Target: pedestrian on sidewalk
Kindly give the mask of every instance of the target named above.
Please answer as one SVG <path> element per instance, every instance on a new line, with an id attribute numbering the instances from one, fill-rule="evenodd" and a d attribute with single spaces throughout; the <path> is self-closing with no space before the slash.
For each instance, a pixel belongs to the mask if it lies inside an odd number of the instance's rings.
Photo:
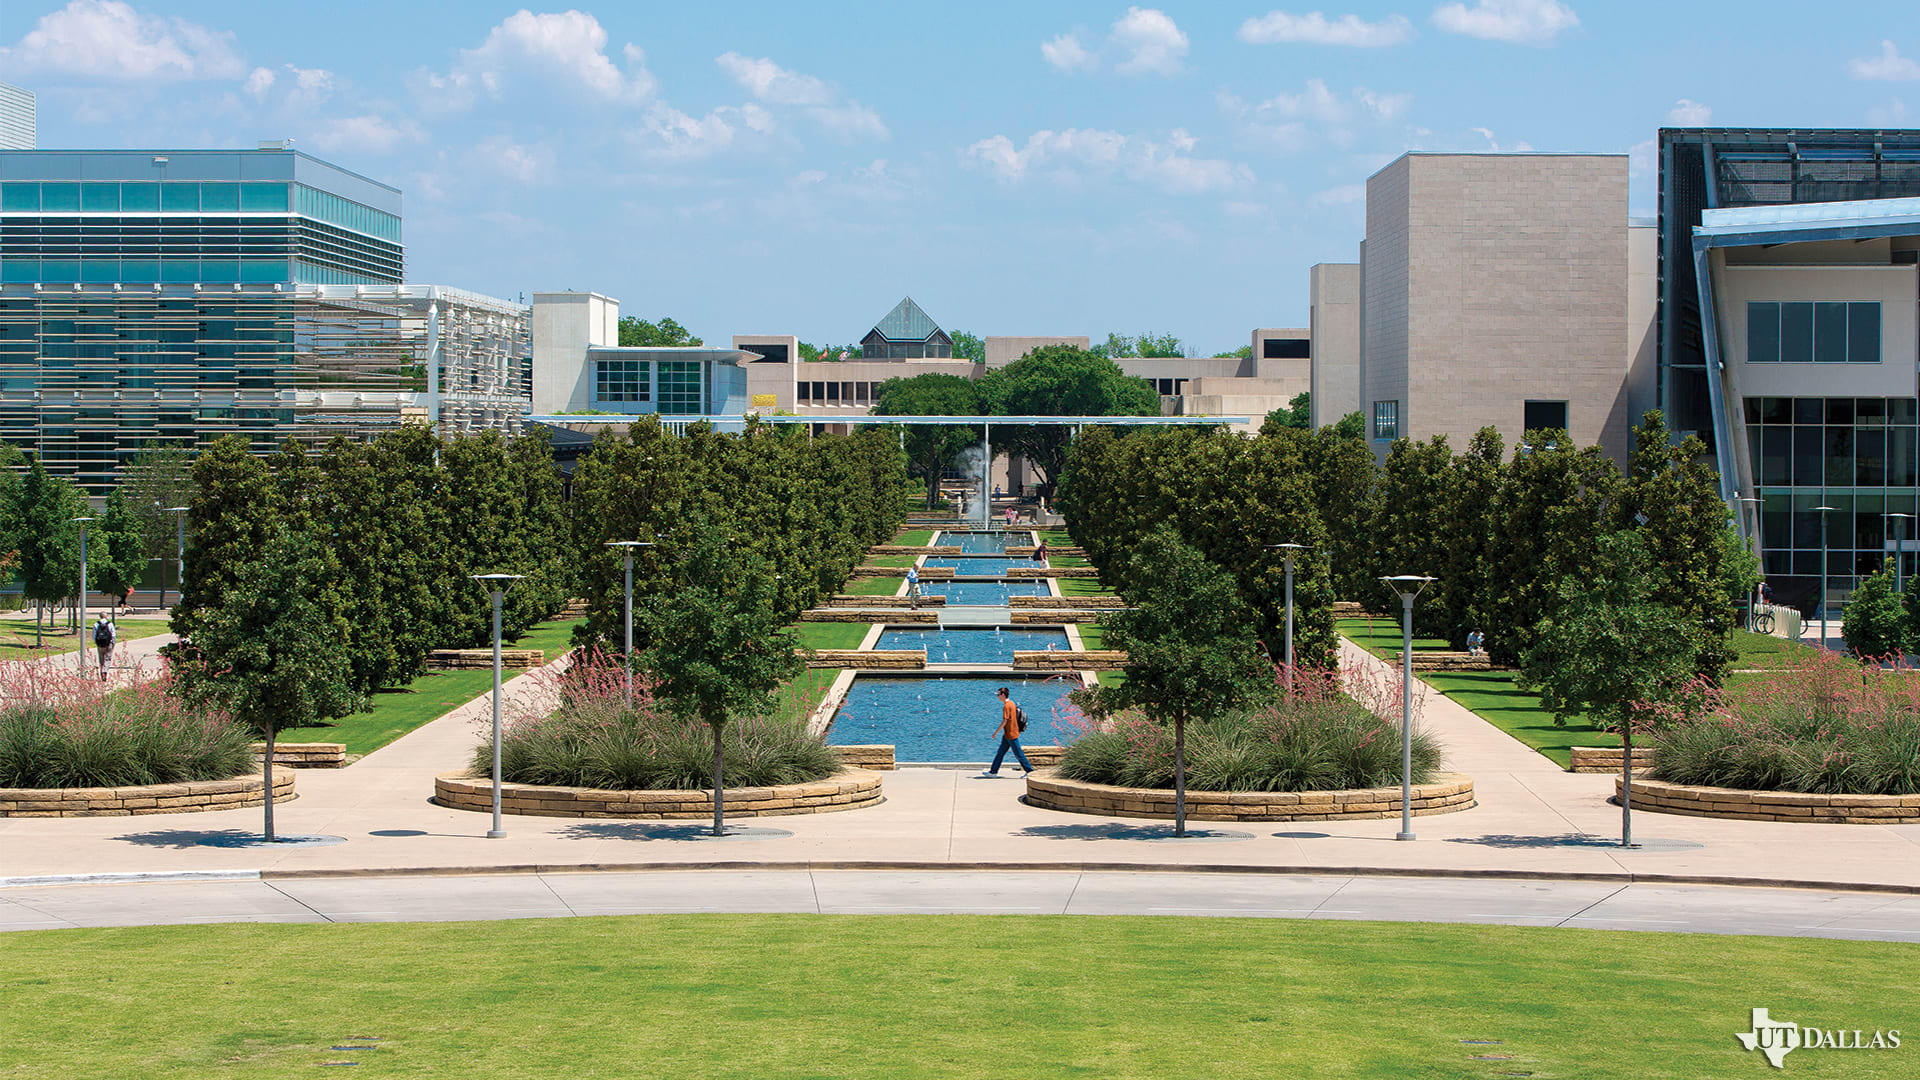
<path id="1" fill-rule="evenodd" d="M 998 777 L 1001 764 L 1010 748 L 1024 771 L 1029 774 L 1034 770 L 1018 741 L 1026 725 L 1025 713 L 1010 699 L 1010 690 L 1006 687 L 1002 687 L 996 692 L 1001 704 L 1001 718 L 997 728 L 1001 737 L 1000 744 L 989 770 L 981 775 L 988 777 Z"/>
<path id="2" fill-rule="evenodd" d="M 921 598 L 921 588 L 917 565 L 916 567 L 909 567 L 906 579 L 906 590 L 910 608 L 917 609 Z"/>
<path id="3" fill-rule="evenodd" d="M 101 682 L 107 682 L 108 670 L 117 637 L 117 628 L 108 618 L 107 614 L 103 612 L 99 616 L 93 630 L 93 638 L 98 654 Z"/>

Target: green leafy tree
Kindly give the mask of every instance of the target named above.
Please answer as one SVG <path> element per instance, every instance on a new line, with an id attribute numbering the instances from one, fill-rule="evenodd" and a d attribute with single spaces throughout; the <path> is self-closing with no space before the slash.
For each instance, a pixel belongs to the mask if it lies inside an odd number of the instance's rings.
<path id="1" fill-rule="evenodd" d="M 880 384 L 873 412 L 877 415 L 977 415 L 980 411 L 980 394 L 974 381 L 961 376 L 942 373 L 926 373 L 910 377 L 890 379 Z M 959 457 L 979 444 L 978 428 L 956 425 L 913 425 L 904 427 L 903 441 L 909 463 L 908 474 L 925 480 L 927 508 L 936 506 L 941 476 Z"/>
<path id="2" fill-rule="evenodd" d="M 1110 332 L 1104 342 L 1092 345 L 1088 351 L 1094 355 L 1111 359 L 1134 358 L 1139 356 L 1136 338 L 1125 336 Z"/>
<path id="3" fill-rule="evenodd" d="M 656 593 L 637 605 L 636 619 L 647 627 L 649 646 L 639 655 L 639 666 L 654 680 L 654 693 L 680 716 L 699 719 L 712 729 L 714 751 L 713 784 L 715 835 L 724 831 L 724 728 L 731 718 L 768 715 L 775 707 L 774 690 L 806 668 L 795 638 L 783 629 L 784 617 L 776 608 L 773 574 L 765 560 L 741 549 L 726 533 L 701 521 L 690 523 L 691 543 L 674 552 L 671 593 Z"/>
<path id="4" fill-rule="evenodd" d="M 1349 439 L 1333 428 L 1323 428 L 1306 435 L 1291 434 L 1303 442 L 1305 470 L 1311 484 L 1311 499 L 1325 525 L 1331 585 L 1337 599 L 1371 604 L 1380 602 L 1374 562 L 1373 527 L 1380 495 L 1380 469 L 1369 446 L 1363 440 Z"/>
<path id="5" fill-rule="evenodd" d="M 702 339 L 693 335 L 670 317 L 663 317 L 657 324 L 631 315 L 619 319 L 617 328 L 619 345 L 623 347 L 657 347 L 700 346 L 704 344 Z"/>
<path id="6" fill-rule="evenodd" d="M 1159 397 L 1150 382 L 1125 375 L 1113 360 L 1073 346 L 1055 345 L 1038 348 L 1005 367 L 989 372 L 979 383 L 983 411 L 989 414 L 1024 415 L 1152 416 L 1160 413 Z M 996 450 L 1018 453 L 1041 473 L 1040 497 L 1051 502 L 1064 466 L 1072 430 L 1058 426 L 1020 426 L 994 432 Z"/>
<path id="7" fill-rule="evenodd" d="M 332 572 L 321 544 L 281 519 L 266 526 L 264 542 L 230 567 L 231 584 L 219 605 L 197 611 L 188 663 L 180 667 L 182 691 L 189 696 L 218 705 L 260 733 L 267 744 L 262 767 L 268 796 L 264 809 L 264 838 L 274 840 L 273 774 L 276 733 L 282 729 L 312 725 L 352 713 L 365 702 L 350 689 L 346 619 L 330 605 Z"/>
<path id="8" fill-rule="evenodd" d="M 21 475 L 27 464 L 25 456 L 18 448 L 9 443 L 0 442 L 0 580 L 10 580 L 20 567 L 20 503 Z"/>
<path id="9" fill-rule="evenodd" d="M 952 343 L 952 355 L 954 359 L 966 359 L 978 363 L 984 363 L 986 359 L 984 340 L 980 337 L 969 332 L 956 330 L 951 333 Z"/>
<path id="10" fill-rule="evenodd" d="M 1373 575 L 1376 579 L 1369 605 L 1385 605 L 1396 600 L 1391 590 L 1377 581 L 1378 577 L 1410 574 L 1438 577 L 1448 561 L 1444 532 L 1452 506 L 1450 490 L 1454 465 L 1446 436 L 1439 435 L 1424 443 L 1401 438 L 1393 443 L 1381 474 L 1380 489 L 1371 530 L 1374 543 Z M 1441 604 L 1431 603 L 1415 606 L 1415 633 L 1424 636 L 1443 631 L 1447 612 Z"/>
<path id="11" fill-rule="evenodd" d="M 1307 430 L 1311 425 L 1310 392 L 1302 392 L 1291 399 L 1287 407 L 1271 410 L 1267 415 L 1260 430 L 1265 433 L 1271 427 L 1280 427 Z"/>
<path id="12" fill-rule="evenodd" d="M 93 522 L 89 537 L 89 586 L 109 595 L 118 597 L 122 606 L 139 583 L 147 568 L 145 523 L 130 504 L 123 485 L 110 491 L 99 521 Z"/>
<path id="13" fill-rule="evenodd" d="M 1136 340 L 1137 355 L 1143 358 L 1177 358 L 1186 356 L 1184 345 L 1179 338 L 1171 333 L 1155 334 L 1150 332 L 1141 334 Z"/>
<path id="14" fill-rule="evenodd" d="M 1502 473 L 1494 504 L 1494 520 L 1500 523 L 1488 546 L 1486 586 L 1487 649 L 1495 662 L 1513 665 L 1525 654 L 1562 578 L 1581 578 L 1595 572 L 1596 542 L 1611 529 L 1612 502 L 1622 482 L 1618 468 L 1598 447 L 1576 450 L 1565 431 L 1529 431 Z"/>
<path id="15" fill-rule="evenodd" d="M 813 362 L 828 362 L 846 359 L 860 359 L 863 355 L 861 346 L 855 343 L 840 345 L 827 344 L 818 346 L 803 341 L 798 343 L 798 349 L 802 360 Z"/>
<path id="16" fill-rule="evenodd" d="M 1501 525 L 1494 516 L 1494 495 L 1499 489 L 1504 445 L 1497 429 L 1490 426 L 1477 431 L 1465 452 L 1455 456 L 1445 482 L 1443 519 L 1440 528 L 1440 543 L 1445 556 L 1430 595 L 1421 606 L 1436 609 L 1440 630 L 1456 648 L 1465 648 L 1468 634 L 1490 622 L 1485 598 L 1488 593 L 1490 540 Z"/>
<path id="17" fill-rule="evenodd" d="M 23 596 L 36 604 L 36 649 L 43 644 L 42 625 L 46 605 L 75 595 L 80 585 L 79 532 L 73 519 L 86 514 L 87 504 L 80 492 L 67 478 L 50 475 L 36 458 L 21 481 L 18 496 L 17 541 Z"/>
<path id="18" fill-rule="evenodd" d="M 179 538 L 177 515 L 165 512 L 169 508 L 190 505 L 194 494 L 192 472 L 194 455 L 189 449 L 174 443 L 148 443 L 123 472 L 122 484 L 129 507 L 142 521 L 144 557 L 149 560 L 159 559 L 169 564 L 176 559 Z M 176 580 L 180 567 L 174 566 Z"/>
<path id="19" fill-rule="evenodd" d="M 1172 526 L 1165 524 L 1144 539 L 1133 556 L 1129 590 L 1122 592 L 1131 607 L 1102 619 L 1108 646 L 1128 652 L 1124 683 L 1099 689 L 1094 697 L 1100 711 L 1139 708 L 1153 722 L 1173 725 L 1175 740 L 1176 835 L 1185 835 L 1185 734 L 1188 721 L 1206 721 L 1230 710 L 1245 708 L 1273 694 L 1274 669 L 1254 636 L 1252 614 L 1240 597 L 1233 578 L 1182 541 Z"/>
<path id="20" fill-rule="evenodd" d="M 1245 345 L 1233 350 L 1214 354 L 1214 358 L 1236 358 L 1244 360 L 1251 359 L 1253 355 L 1252 345 Z"/>
<path id="21" fill-rule="evenodd" d="M 1328 428 L 1337 436 L 1364 444 L 1366 437 L 1366 424 L 1364 416 L 1357 410 L 1344 415 Z"/>
<path id="22" fill-rule="evenodd" d="M 251 453 L 246 438 L 228 435 L 206 448 L 194 461 L 194 496 L 188 515 L 188 546 L 181 596 L 171 615 L 170 627 L 176 635 L 190 638 L 196 634 L 201 612 L 219 608 L 238 583 L 239 571 L 259 556 L 281 514 L 281 492 L 265 461 Z"/>
<path id="23" fill-rule="evenodd" d="M 1895 568 L 1890 558 L 1880 570 L 1864 578 L 1854 591 L 1844 611 L 1842 631 L 1848 648 L 1861 659 L 1871 661 L 1913 651 L 1914 639 L 1903 608 L 1902 597 L 1894 588 Z"/>

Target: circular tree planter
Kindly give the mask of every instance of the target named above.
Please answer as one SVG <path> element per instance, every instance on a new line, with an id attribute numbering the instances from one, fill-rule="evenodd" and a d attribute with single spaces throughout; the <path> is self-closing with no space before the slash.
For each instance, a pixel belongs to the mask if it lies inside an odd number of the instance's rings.
<path id="1" fill-rule="evenodd" d="M 502 783 L 502 811 L 507 814 L 587 818 L 680 819 L 712 818 L 713 810 L 711 790 L 646 790 L 628 791 Z M 848 768 L 827 779 L 808 783 L 767 787 L 725 789 L 725 810 L 728 818 L 791 815 L 843 811 L 878 805 L 881 800 L 881 777 L 877 772 Z M 434 802 L 455 809 L 490 812 L 492 807 L 491 779 L 450 772 L 436 777 Z"/>
<path id="2" fill-rule="evenodd" d="M 93 817 L 202 812 L 257 806 L 263 804 L 263 779 L 256 774 L 228 779 L 139 786 L 99 788 L 30 789 L 0 788 L 0 817 Z M 274 802 L 288 802 L 295 797 L 295 776 L 291 769 L 274 770 Z"/>
<path id="3" fill-rule="evenodd" d="M 1858 824 L 1899 824 L 1920 822 L 1920 795 L 1849 795 L 1747 790 L 1677 784 L 1635 776 L 1630 803 L 1634 809 L 1681 815 L 1747 820 Z M 1614 777 L 1615 801 L 1619 801 L 1622 780 Z"/>
<path id="4" fill-rule="evenodd" d="M 1382 819 L 1396 817 L 1401 814 L 1401 789 L 1397 786 L 1390 788 L 1305 792 L 1227 792 L 1187 790 L 1187 815 L 1190 820 L 1259 822 Z M 1026 802 L 1035 807 L 1100 816 L 1173 819 L 1175 793 L 1170 789 L 1139 789 L 1070 780 L 1059 777 L 1056 769 L 1047 768 L 1028 775 Z M 1439 773 L 1435 782 L 1413 785 L 1413 815 L 1422 816 L 1463 811 L 1476 806 L 1472 779 L 1462 773 Z"/>

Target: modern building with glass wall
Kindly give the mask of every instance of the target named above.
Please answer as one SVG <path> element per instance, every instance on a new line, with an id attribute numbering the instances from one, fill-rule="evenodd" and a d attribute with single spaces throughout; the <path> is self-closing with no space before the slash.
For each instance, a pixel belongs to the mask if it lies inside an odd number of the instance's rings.
<path id="1" fill-rule="evenodd" d="M 154 443 L 194 446 L 236 432 L 265 450 L 290 437 L 318 444 L 339 433 L 358 438 L 397 423 L 450 421 L 455 429 L 516 425 L 526 413 L 531 354 L 529 314 L 525 306 L 442 287 L 406 285 L 399 190 L 276 143 L 255 150 L 0 151 L 0 435 L 95 492 L 111 484 L 121 466 Z"/>

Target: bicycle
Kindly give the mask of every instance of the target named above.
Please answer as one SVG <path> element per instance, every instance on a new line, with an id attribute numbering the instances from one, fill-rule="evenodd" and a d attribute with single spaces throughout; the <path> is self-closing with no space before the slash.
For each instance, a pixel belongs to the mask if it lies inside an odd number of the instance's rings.
<path id="1" fill-rule="evenodd" d="M 1757 610 L 1753 619 L 1753 630 L 1757 633 L 1770 635 L 1775 631 L 1776 621 L 1770 604 Z"/>

